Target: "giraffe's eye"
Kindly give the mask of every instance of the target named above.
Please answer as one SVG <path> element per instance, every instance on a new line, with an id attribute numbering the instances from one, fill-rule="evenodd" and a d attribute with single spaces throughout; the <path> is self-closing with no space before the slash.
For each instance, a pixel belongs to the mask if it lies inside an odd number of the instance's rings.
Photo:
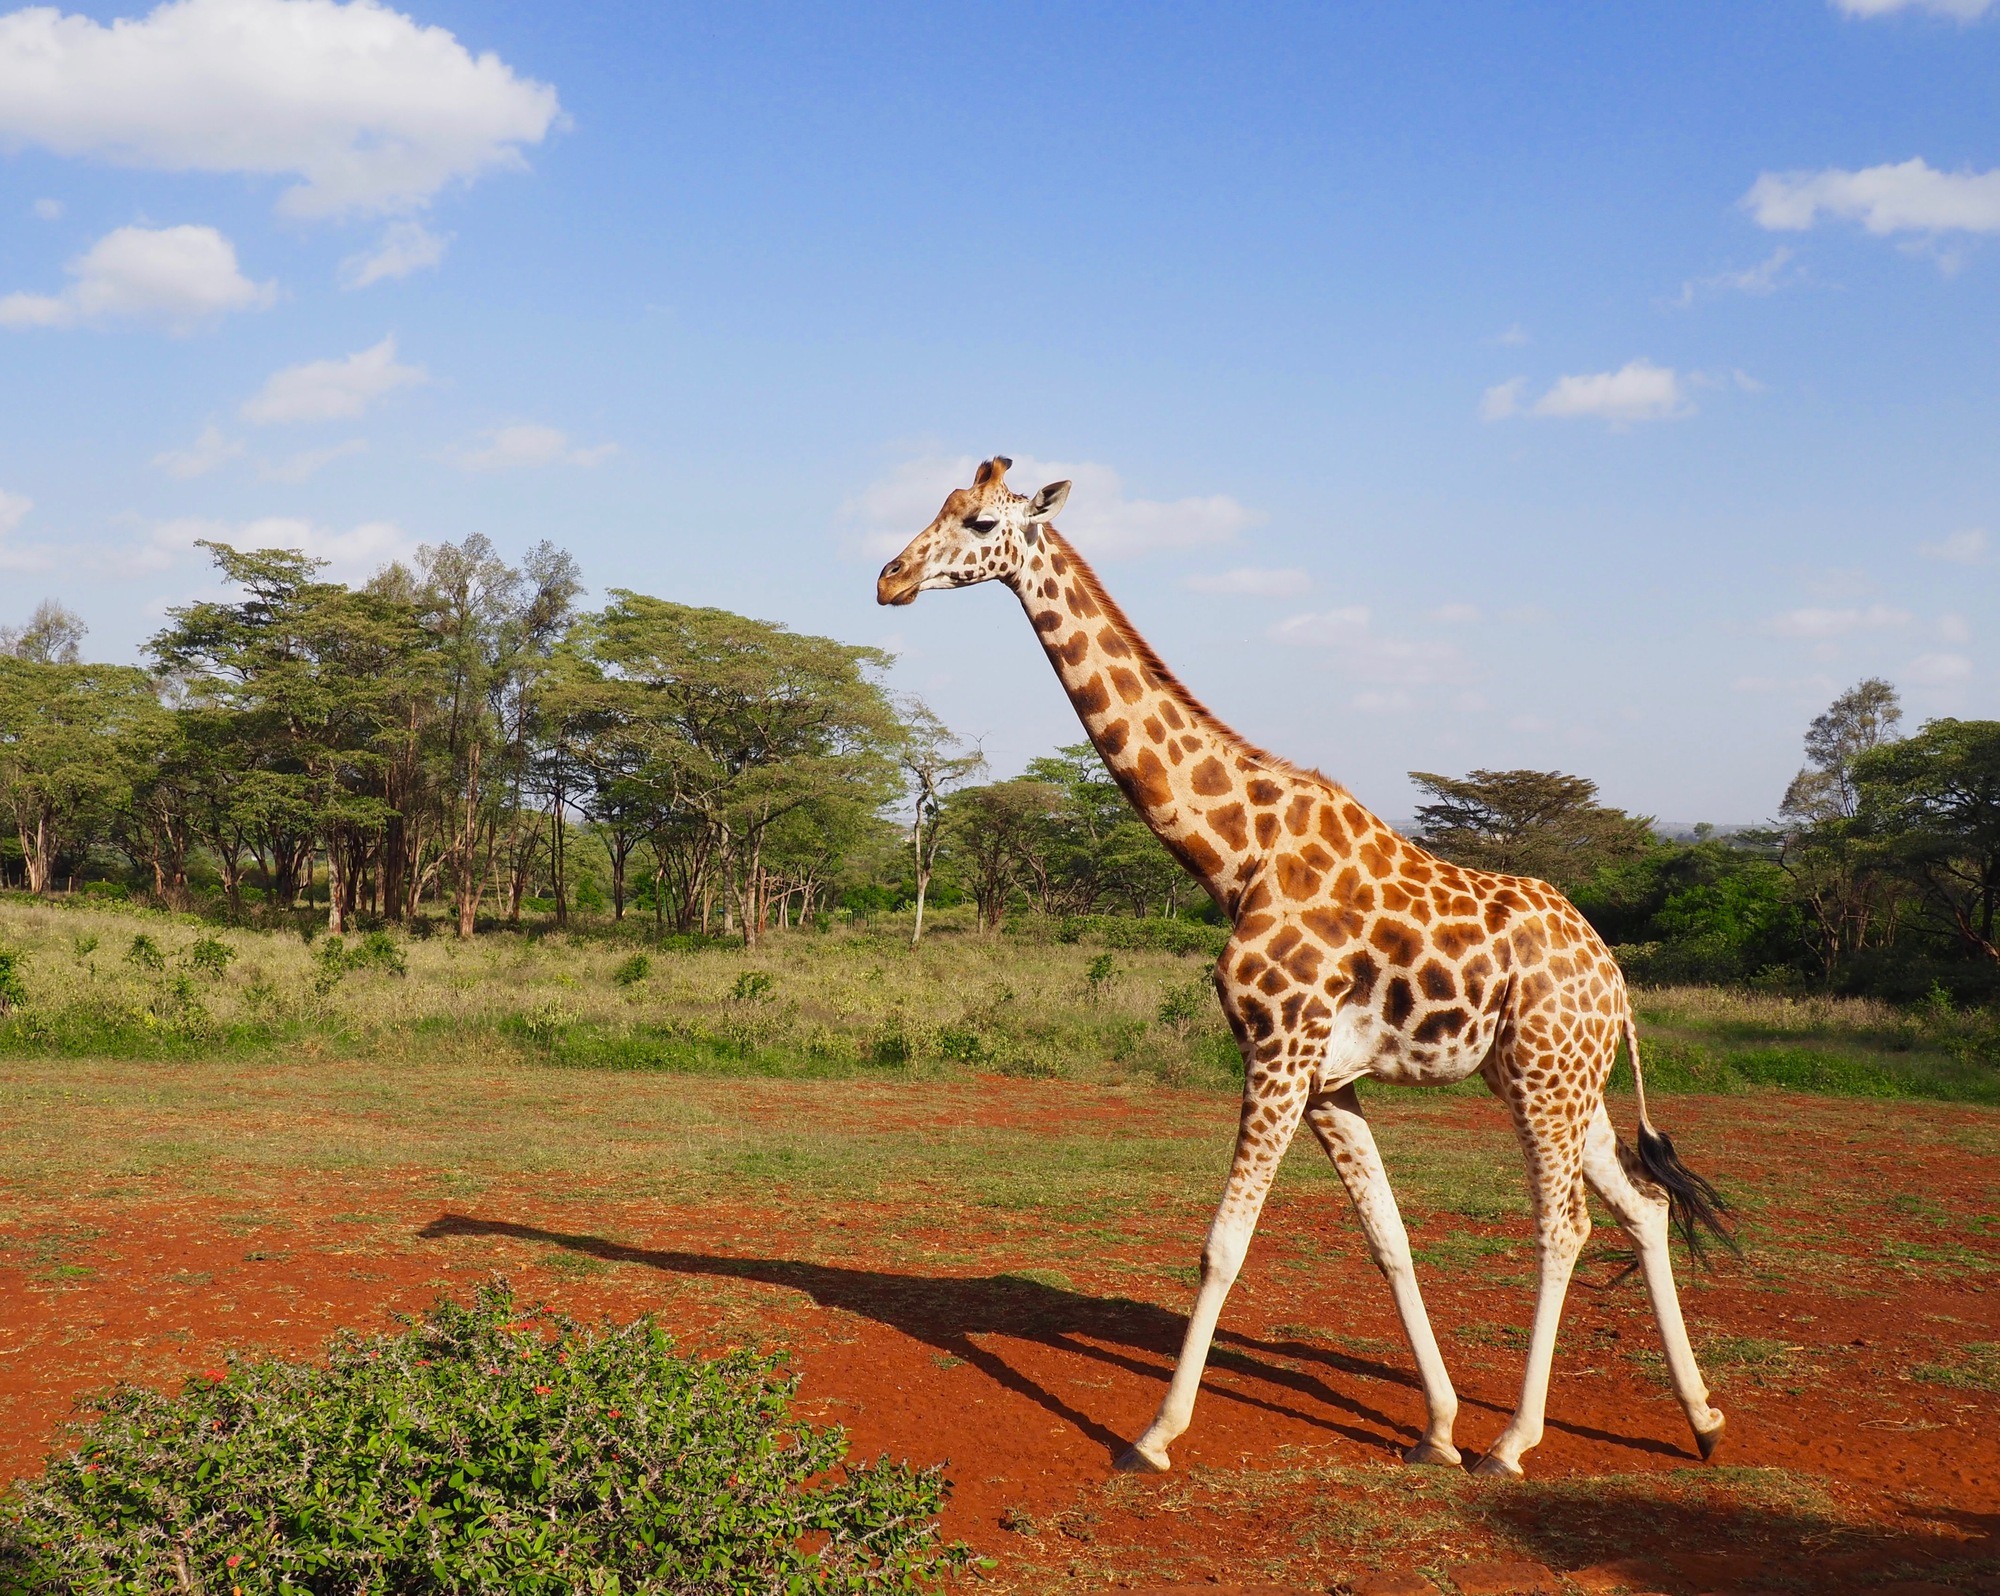
<path id="1" fill-rule="evenodd" d="M 976 535 L 983 536 L 990 534 L 999 524 L 997 518 L 988 517 L 973 520 L 965 523 L 966 527 Z"/>

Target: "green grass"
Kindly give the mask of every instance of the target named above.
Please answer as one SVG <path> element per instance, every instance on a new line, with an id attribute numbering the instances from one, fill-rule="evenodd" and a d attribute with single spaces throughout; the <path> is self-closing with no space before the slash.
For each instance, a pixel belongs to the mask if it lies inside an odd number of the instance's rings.
<path id="1" fill-rule="evenodd" d="M 1652 1090 L 1724 1092 L 1770 1087 L 1827 1095 L 2000 1103 L 2000 1023 L 1983 1011 L 1900 1011 L 1873 1000 L 1824 997 L 1803 999 L 1709 988 L 1638 989 L 1634 994 L 1647 1086 Z M 1630 1086 L 1629 1063 L 1621 1059 L 1613 1085 Z"/>
<path id="2" fill-rule="evenodd" d="M 1141 920 L 1016 921 L 1005 935 L 978 936 L 958 910 L 939 913 L 922 948 L 909 949 L 903 924 L 774 933 L 758 951 L 674 938 L 652 947 L 643 922 L 481 936 L 471 943 L 387 933 L 308 942 L 297 931 L 220 930 L 201 920 L 112 904 L 43 901 L 0 893 L 0 950 L 8 955 L 9 1000 L 0 1016 L 0 1057 L 242 1060 L 516 1061 L 586 1070 L 812 1081 L 886 1076 L 952 1079 L 974 1071 L 1041 1079 L 1233 1089 L 1241 1074 L 1234 1044 L 1205 989 L 1217 928 Z M 1897 1010 L 1871 1000 L 1784 997 L 1701 987 L 1636 991 L 1648 1087 L 1661 1092 L 1731 1093 L 1773 1088 L 1836 1096 L 2000 1103 L 2000 1021 L 1982 1011 Z M 1518 1213 L 1518 1195 L 1471 1175 L 1448 1207 L 1471 1218 Z M 1630 1086 L 1623 1062 L 1612 1084 Z"/>
<path id="3" fill-rule="evenodd" d="M 1955 1389 L 2000 1394 L 2000 1342 L 1967 1343 L 1951 1360 L 1939 1363 L 1922 1363 L 1912 1366 L 1909 1372 L 1912 1379 Z"/>

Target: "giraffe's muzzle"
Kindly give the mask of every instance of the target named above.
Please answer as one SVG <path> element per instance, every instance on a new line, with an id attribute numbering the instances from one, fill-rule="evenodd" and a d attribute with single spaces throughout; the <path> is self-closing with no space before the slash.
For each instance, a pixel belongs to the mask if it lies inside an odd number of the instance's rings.
<path id="1" fill-rule="evenodd" d="M 913 601 L 921 585 L 924 573 L 921 561 L 913 559 L 907 553 L 887 562 L 877 578 L 877 602 L 882 605 L 905 605 Z"/>

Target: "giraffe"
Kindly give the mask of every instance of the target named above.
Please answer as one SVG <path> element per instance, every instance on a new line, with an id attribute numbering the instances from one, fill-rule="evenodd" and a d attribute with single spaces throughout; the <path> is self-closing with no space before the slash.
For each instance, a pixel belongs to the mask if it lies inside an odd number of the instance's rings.
<path id="1" fill-rule="evenodd" d="M 1632 1240 L 1658 1323 L 1675 1392 L 1706 1460 L 1724 1432 L 1690 1347 L 1670 1267 L 1670 1227 L 1700 1256 L 1703 1230 L 1731 1244 L 1722 1198 L 1683 1164 L 1647 1115 L 1630 1000 L 1618 965 L 1576 909 L 1547 883 L 1454 866 L 1397 835 L 1336 782 L 1251 747 L 1182 687 L 1053 524 L 1071 484 L 1057 481 L 1026 497 L 1006 487 L 1007 457 L 993 456 L 878 576 L 878 603 L 906 605 L 922 591 L 1002 580 L 1016 592 L 1090 739 L 1134 808 L 1234 927 L 1214 973 L 1218 996 L 1243 1057 L 1245 1077 L 1239 1129 L 1224 1192 L 1202 1248 L 1198 1291 L 1168 1389 L 1151 1424 L 1116 1462 L 1125 1471 L 1167 1471 L 1170 1445 L 1187 1429 L 1215 1329 L 1283 1154 L 1303 1119 L 1331 1158 L 1390 1291 L 1419 1372 L 1427 1415 L 1422 1437 L 1402 1454 L 1412 1464 L 1460 1465 L 1452 1434 L 1458 1405 L 1417 1285 L 1408 1237 L 1355 1087 L 1361 1079 L 1441 1085 L 1478 1073 L 1507 1110 L 1526 1158 L 1539 1284 L 1518 1408 L 1473 1472 L 1520 1479 L 1522 1455 L 1541 1441 L 1557 1326 L 1573 1267 L 1590 1230 L 1585 1187 L 1597 1193 Z M 1629 1046 L 1637 1095 L 1637 1151 L 1615 1135 L 1602 1094 L 1621 1040 Z"/>

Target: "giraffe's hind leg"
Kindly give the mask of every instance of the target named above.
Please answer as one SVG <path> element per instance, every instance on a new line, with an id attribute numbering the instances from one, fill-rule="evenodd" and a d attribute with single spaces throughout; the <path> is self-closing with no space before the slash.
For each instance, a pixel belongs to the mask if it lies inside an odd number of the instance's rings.
<path id="1" fill-rule="evenodd" d="M 1600 1104 L 1586 1132 L 1583 1173 L 1591 1188 L 1612 1211 L 1634 1243 L 1658 1324 L 1674 1389 L 1692 1427 L 1700 1454 L 1706 1460 L 1720 1443 L 1725 1417 L 1709 1404 L 1707 1390 L 1693 1355 L 1672 1274 L 1669 1244 L 1669 1204 L 1664 1195 L 1635 1181 L 1625 1162 L 1606 1109 Z"/>
<path id="2" fill-rule="evenodd" d="M 1418 1289 L 1408 1237 L 1368 1122 L 1362 1113 L 1352 1084 L 1315 1096 L 1307 1104 L 1306 1118 L 1342 1179 L 1360 1222 L 1372 1257 L 1388 1283 L 1420 1373 L 1427 1406 L 1427 1422 L 1423 1438 L 1403 1454 L 1405 1462 L 1456 1465 L 1462 1461 L 1452 1439 L 1458 1403 Z"/>
<path id="3" fill-rule="evenodd" d="M 1591 1230 L 1581 1169 L 1584 1136 L 1559 1114 L 1535 1114 L 1515 1096 L 1508 1100 L 1527 1159 L 1536 1233 L 1538 1287 L 1525 1364 L 1521 1398 L 1514 1415 L 1473 1471 L 1478 1474 L 1518 1479 L 1524 1474 L 1519 1458 L 1542 1440 L 1555 1343 L 1573 1267 Z"/>

